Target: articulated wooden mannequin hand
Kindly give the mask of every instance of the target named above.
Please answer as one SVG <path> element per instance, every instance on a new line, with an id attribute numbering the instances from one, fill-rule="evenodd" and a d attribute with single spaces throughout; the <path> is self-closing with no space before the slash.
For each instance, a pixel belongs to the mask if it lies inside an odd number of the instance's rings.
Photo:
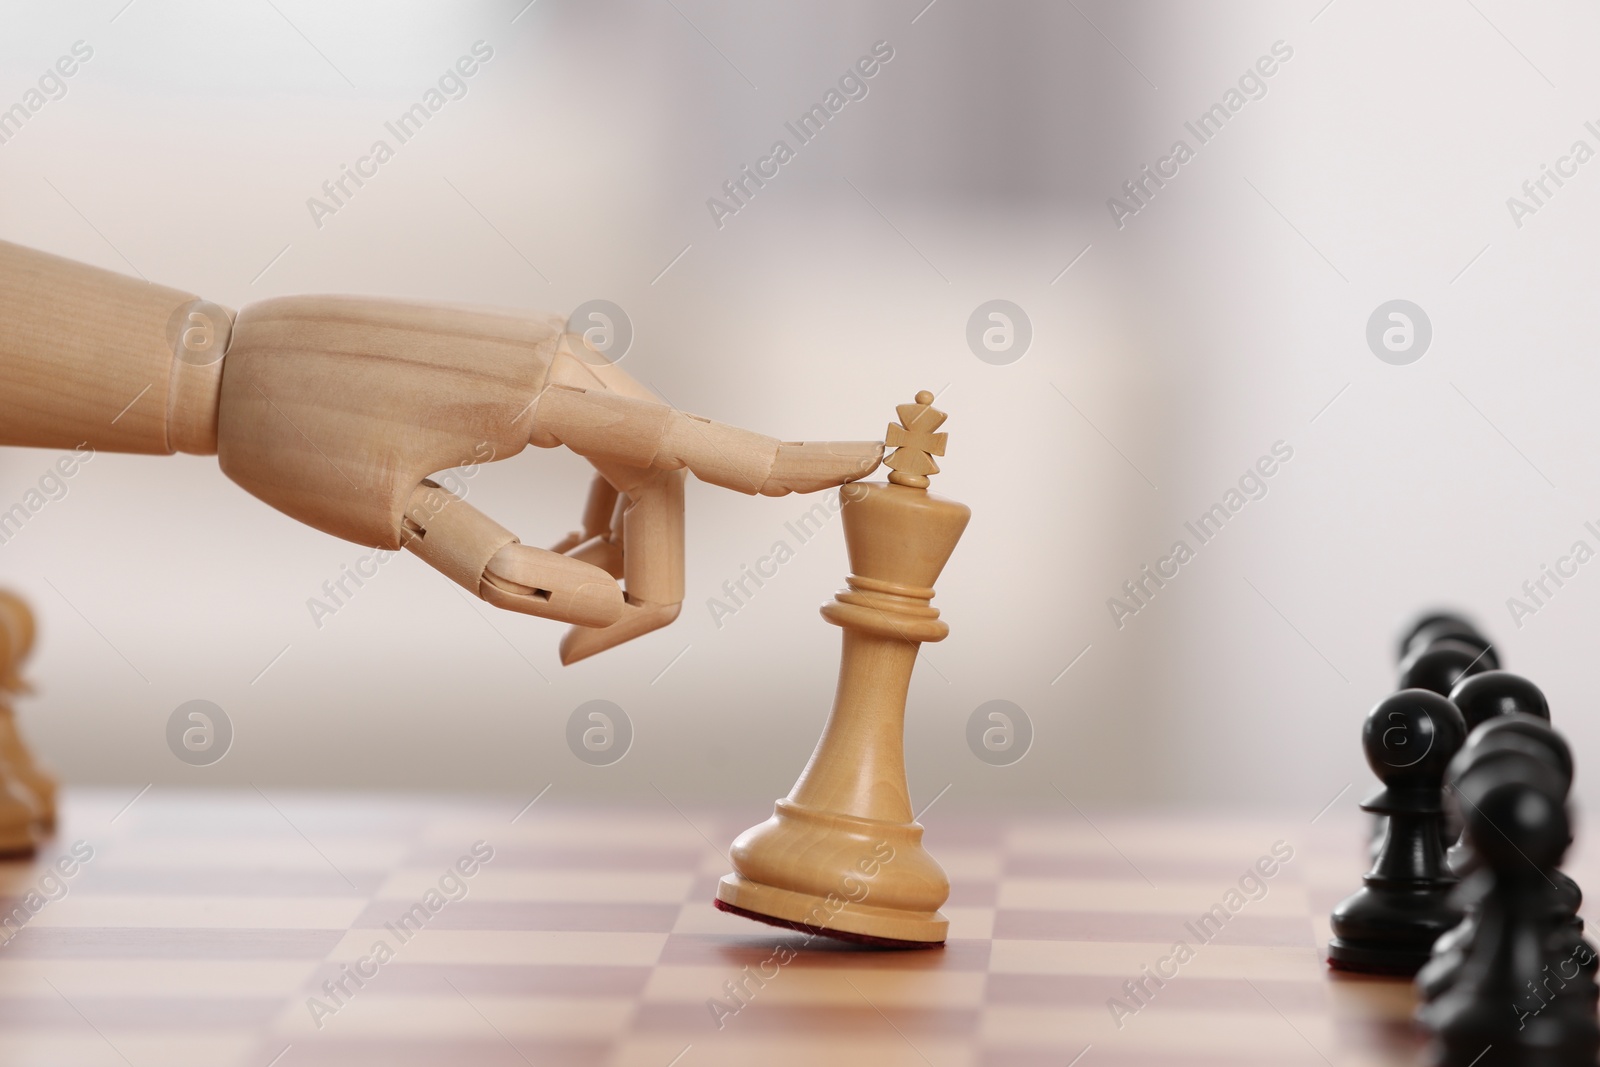
<path id="1" fill-rule="evenodd" d="M 787 442 L 680 412 L 664 403 L 550 316 L 360 297 L 313 296 L 270 299 L 234 313 L 196 297 L 0 241 L 0 444 L 131 452 L 216 454 L 225 473 L 252 494 L 299 521 L 365 546 L 408 550 L 495 606 L 574 624 L 560 647 L 568 664 L 672 622 L 683 600 L 683 485 L 685 469 L 716 485 L 763 496 L 815 491 L 863 477 L 879 465 L 881 442 Z M 565 446 L 590 460 L 598 471 L 580 530 L 549 550 L 533 548 L 428 477 L 440 471 L 512 456 L 528 445 Z"/>

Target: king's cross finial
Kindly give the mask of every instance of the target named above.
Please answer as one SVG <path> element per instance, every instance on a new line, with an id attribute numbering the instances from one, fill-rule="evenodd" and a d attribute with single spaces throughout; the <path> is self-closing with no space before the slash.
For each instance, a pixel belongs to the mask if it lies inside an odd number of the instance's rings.
<path id="1" fill-rule="evenodd" d="M 925 390 L 917 393 L 914 403 L 897 405 L 899 423 L 888 425 L 885 444 L 896 449 L 884 462 L 892 471 L 889 482 L 909 487 L 925 488 L 930 484 L 927 476 L 940 471 L 932 456 L 944 456 L 948 434 L 933 432 L 947 420 L 947 414 L 932 408 L 934 394 Z"/>

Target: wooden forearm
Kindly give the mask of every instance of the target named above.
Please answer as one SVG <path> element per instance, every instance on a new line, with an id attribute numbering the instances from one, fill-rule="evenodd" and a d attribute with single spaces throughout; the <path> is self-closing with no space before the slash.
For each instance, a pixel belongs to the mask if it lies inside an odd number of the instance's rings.
<path id="1" fill-rule="evenodd" d="M 69 449 L 85 443 L 100 451 L 164 454 L 179 452 L 207 455 L 217 452 L 217 417 L 223 355 L 231 332 L 233 313 L 195 296 L 5 242 L 0 246 L 0 445 Z"/>

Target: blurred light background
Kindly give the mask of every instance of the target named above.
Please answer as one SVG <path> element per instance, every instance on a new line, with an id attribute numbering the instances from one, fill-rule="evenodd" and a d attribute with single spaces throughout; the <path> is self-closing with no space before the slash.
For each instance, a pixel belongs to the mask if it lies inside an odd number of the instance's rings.
<path id="1" fill-rule="evenodd" d="M 789 439 L 874 437 L 918 388 L 937 390 L 951 438 L 934 490 L 970 504 L 975 519 L 938 585 L 950 639 L 925 649 L 912 688 L 906 740 L 914 801 L 958 805 L 1234 804 L 1304 812 L 1353 803 L 1372 786 L 1356 740 L 1362 714 L 1394 684 L 1393 635 L 1410 613 L 1442 603 L 1467 609 L 1546 692 L 1581 761 L 1600 745 L 1590 647 L 1600 607 L 1600 562 L 1581 569 L 1535 613 L 1514 621 L 1506 603 L 1600 519 L 1593 319 L 1600 162 L 1581 168 L 1519 221 L 1506 202 L 1581 139 L 1598 149 L 1593 5 L 1315 0 L 1287 3 L 824 3 L 751 6 L 688 0 L 428 4 L 108 1 L 8 8 L 0 19 L 0 107 L 10 107 L 80 40 L 94 55 L 0 150 L 0 237 L 240 305 L 275 295 L 342 291 L 564 312 L 597 297 L 624 307 L 637 335 L 622 365 L 680 408 Z M 406 554 L 318 627 L 306 602 L 366 551 L 299 526 L 229 483 L 212 459 L 98 456 L 0 552 L 0 579 L 36 603 L 43 631 L 21 715 L 35 746 L 73 783 L 488 789 L 608 799 L 760 805 L 788 790 L 817 737 L 833 696 L 839 635 L 816 614 L 847 570 L 837 519 L 720 626 L 707 604 L 815 501 L 745 497 L 691 482 L 687 603 L 674 626 L 567 669 L 556 662 L 559 625 L 488 609 Z M 535 545 L 555 542 L 578 522 L 588 470 L 575 456 L 530 451 L 475 478 L 473 501 Z M 1157 560 L 1278 441 L 1293 457 L 1137 614 L 1117 624 L 1106 602 Z M 167 751 L 167 717 L 192 698 L 225 708 L 237 737 L 221 763 L 191 768 Z M 620 763 L 589 767 L 566 748 L 568 715 L 593 698 L 622 706 L 636 734 Z M 1394 298 L 1415 302 L 1432 321 L 1431 347 L 1409 366 L 1381 362 L 1365 339 L 1372 311 Z M 992 699 L 1023 708 L 1035 737 L 1021 761 L 992 767 L 967 749 L 968 717 Z M 968 317 L 995 298 L 1024 309 L 1033 337 L 1021 359 L 987 363 L 967 344 Z M 480 41 L 493 57 L 403 146 L 384 129 Z M 893 56 L 809 144 L 785 130 L 882 41 Z M 796 157 L 720 226 L 706 202 L 781 138 Z M 306 203 L 382 137 L 397 151 L 320 226 Z M 1182 139 L 1195 154 L 1120 226 L 1107 202 Z M 0 453 L 0 510 L 21 499 L 57 457 L 41 450 Z M 1239 108 L 1205 145 L 1187 128 L 1244 79 Z"/>

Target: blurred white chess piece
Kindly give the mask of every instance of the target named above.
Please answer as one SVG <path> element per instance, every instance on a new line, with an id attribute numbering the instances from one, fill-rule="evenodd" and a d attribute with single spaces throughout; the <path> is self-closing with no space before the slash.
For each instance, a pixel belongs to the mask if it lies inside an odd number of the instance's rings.
<path id="1" fill-rule="evenodd" d="M 20 676 L 20 667 L 31 652 L 35 634 L 34 616 L 25 602 L 14 593 L 0 589 L 0 855 L 31 853 L 40 837 L 55 829 L 57 782 L 41 770 L 22 741 L 11 702 L 12 696 L 30 691 Z"/>

